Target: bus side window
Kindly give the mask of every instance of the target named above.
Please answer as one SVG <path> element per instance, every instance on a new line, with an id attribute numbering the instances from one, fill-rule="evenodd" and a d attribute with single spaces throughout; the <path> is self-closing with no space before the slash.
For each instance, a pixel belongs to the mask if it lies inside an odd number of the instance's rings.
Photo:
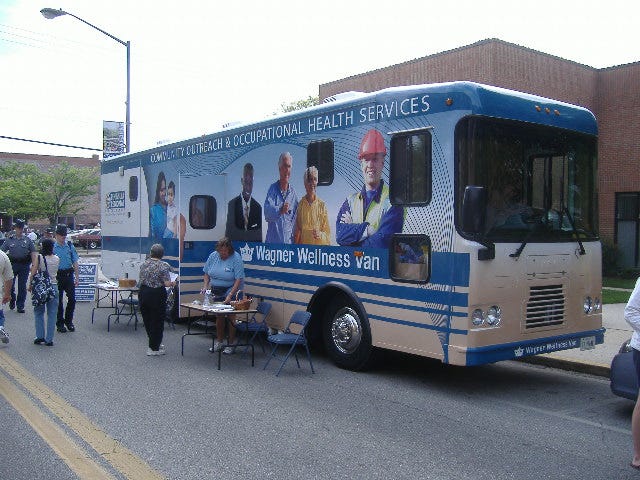
<path id="1" fill-rule="evenodd" d="M 395 205 L 409 205 L 413 206 L 426 205 L 431 201 L 432 191 L 432 149 L 431 132 L 427 130 L 416 132 L 404 132 L 394 133 L 391 140 L 390 169 L 390 179 L 389 183 L 391 203 Z"/>
<path id="2" fill-rule="evenodd" d="M 431 265 L 431 246 L 429 237 L 425 235 L 418 235 L 398 234 L 393 237 L 389 255 L 390 275 L 393 280 L 403 282 L 427 283 L 430 277 Z"/>
<path id="3" fill-rule="evenodd" d="M 131 176 L 129 179 L 129 199 L 132 203 L 133 202 L 137 201 L 138 197 L 139 186 L 138 181 L 138 177 L 136 176 Z"/>
<path id="4" fill-rule="evenodd" d="M 214 197 L 207 195 L 195 195 L 190 198 L 189 205 L 189 223 L 192 228 L 197 229 L 211 229 L 216 226 L 217 210 L 217 203 Z"/>
<path id="5" fill-rule="evenodd" d="M 307 148 L 307 168 L 314 165 L 318 170 L 318 185 L 330 185 L 333 183 L 334 175 L 334 143 L 332 139 L 324 139 L 310 142 Z"/>

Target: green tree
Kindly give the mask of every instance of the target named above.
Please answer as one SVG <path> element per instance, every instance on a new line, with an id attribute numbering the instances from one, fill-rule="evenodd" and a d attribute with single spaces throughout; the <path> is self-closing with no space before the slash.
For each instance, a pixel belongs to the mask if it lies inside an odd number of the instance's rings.
<path id="1" fill-rule="evenodd" d="M 66 161 L 49 170 L 42 180 L 44 203 L 41 207 L 40 214 L 48 218 L 51 224 L 57 223 L 59 215 L 74 215 L 83 208 L 86 198 L 96 193 L 100 180 L 98 168 L 84 167 L 74 167 Z"/>
<path id="2" fill-rule="evenodd" d="M 39 180 L 41 173 L 36 165 L 16 162 L 8 162 L 0 166 L 0 208 L 7 213 L 15 217 L 29 218 L 40 215 L 41 199 L 41 186 Z"/>
<path id="3" fill-rule="evenodd" d="M 87 197 L 96 193 L 99 182 L 99 172 L 97 168 L 85 167 L 74 167 L 66 161 L 46 171 L 40 171 L 37 165 L 17 162 L 8 162 L 0 166 L 0 205 L 4 211 L 15 217 L 32 218 L 47 217 L 51 224 L 55 224 L 61 214 L 73 215 L 81 210 Z"/>
<path id="4" fill-rule="evenodd" d="M 312 106 L 319 105 L 319 96 L 309 96 L 308 98 L 295 101 L 288 103 L 282 103 L 281 108 L 282 112 L 286 113 L 291 112 Z"/>

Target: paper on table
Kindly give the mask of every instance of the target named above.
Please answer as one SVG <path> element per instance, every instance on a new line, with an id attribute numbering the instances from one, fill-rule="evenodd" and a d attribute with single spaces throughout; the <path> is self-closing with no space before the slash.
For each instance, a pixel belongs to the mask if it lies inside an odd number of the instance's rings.
<path id="1" fill-rule="evenodd" d="M 170 273 L 170 280 L 171 282 L 175 282 L 177 279 L 179 275 L 177 273 L 171 272 Z"/>
<path id="2" fill-rule="evenodd" d="M 210 308 L 216 310 L 231 310 L 234 308 L 230 305 L 226 304 L 214 304 L 210 305 Z"/>

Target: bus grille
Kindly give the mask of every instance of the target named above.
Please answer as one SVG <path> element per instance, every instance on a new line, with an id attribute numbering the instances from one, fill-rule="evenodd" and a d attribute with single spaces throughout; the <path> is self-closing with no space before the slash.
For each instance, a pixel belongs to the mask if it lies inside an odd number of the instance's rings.
<path id="1" fill-rule="evenodd" d="M 562 285 L 550 285 L 544 286 L 531 287 L 529 300 L 527 304 L 525 329 L 530 329 L 557 326 L 563 324 L 565 308 L 564 303 L 564 297 Z"/>

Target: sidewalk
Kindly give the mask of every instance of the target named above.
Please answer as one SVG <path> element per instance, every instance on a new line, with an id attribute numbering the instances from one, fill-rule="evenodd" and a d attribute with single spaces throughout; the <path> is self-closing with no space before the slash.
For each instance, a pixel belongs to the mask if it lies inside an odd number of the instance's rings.
<path id="1" fill-rule="evenodd" d="M 596 346 L 593 350 L 582 351 L 578 349 L 567 350 L 523 358 L 523 362 L 546 365 L 552 367 L 609 377 L 611 361 L 618 352 L 622 344 L 632 336 L 632 329 L 626 322 L 624 318 L 624 309 L 626 304 L 608 304 L 603 306 L 603 325 L 606 330 L 604 337 L 604 343 Z"/>

